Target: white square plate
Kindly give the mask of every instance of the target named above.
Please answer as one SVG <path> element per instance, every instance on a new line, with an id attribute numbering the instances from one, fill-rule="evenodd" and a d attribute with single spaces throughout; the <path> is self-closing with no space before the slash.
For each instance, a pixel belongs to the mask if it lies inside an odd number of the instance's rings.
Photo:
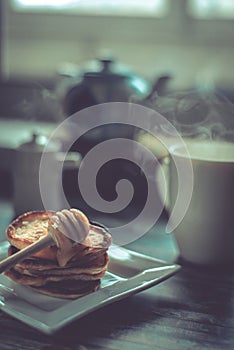
<path id="1" fill-rule="evenodd" d="M 163 281 L 171 276 L 179 270 L 181 266 L 174 264 L 169 264 L 163 261 L 150 257 L 122 248 L 115 246 L 111 246 L 109 250 L 109 255 L 110 261 L 107 274 L 102 279 L 101 288 L 97 291 L 88 295 L 75 300 L 69 300 L 51 297 L 36 292 L 28 288 L 14 282 L 4 275 L 0 275 L 0 307 L 4 312 L 41 331 L 47 334 L 51 334 L 72 321 L 80 318 L 108 304 L 146 289 Z M 8 243 L 3 241 L 0 245 L 0 258 L 2 259 L 6 256 Z"/>

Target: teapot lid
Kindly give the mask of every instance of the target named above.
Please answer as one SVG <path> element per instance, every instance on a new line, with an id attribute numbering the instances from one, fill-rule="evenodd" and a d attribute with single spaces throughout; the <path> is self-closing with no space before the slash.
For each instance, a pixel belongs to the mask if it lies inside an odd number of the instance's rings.
<path id="1" fill-rule="evenodd" d="M 118 77 L 125 77 L 129 75 L 125 68 L 118 65 L 116 63 L 114 59 L 110 57 L 105 57 L 107 58 L 100 58 L 94 62 L 92 62 L 92 65 L 88 68 L 86 72 L 84 72 L 84 77 L 98 77 L 96 78 L 105 77 L 105 79 L 108 75 L 109 79 L 111 77 L 115 78 Z"/>
<path id="2" fill-rule="evenodd" d="M 43 152 L 45 147 L 48 143 L 48 139 L 45 135 L 34 133 L 33 132 L 31 139 L 27 142 L 21 144 L 18 148 L 18 150 L 23 151 L 37 153 L 41 153 Z M 54 142 L 49 144 L 49 150 L 50 152 L 54 152 L 59 150 L 59 144 Z"/>
<path id="3" fill-rule="evenodd" d="M 105 56 L 96 60 L 90 61 L 90 65 L 86 67 L 88 68 L 83 72 L 83 77 L 86 79 L 102 79 L 107 81 L 107 82 L 125 79 L 132 81 L 133 89 L 135 90 L 135 88 L 140 91 L 143 95 L 149 92 L 150 88 L 149 83 L 142 78 L 134 74 L 128 66 L 116 62 L 116 59 L 111 56 Z M 135 81 L 138 85 L 134 88 Z M 139 83 L 140 80 L 140 85 Z"/>

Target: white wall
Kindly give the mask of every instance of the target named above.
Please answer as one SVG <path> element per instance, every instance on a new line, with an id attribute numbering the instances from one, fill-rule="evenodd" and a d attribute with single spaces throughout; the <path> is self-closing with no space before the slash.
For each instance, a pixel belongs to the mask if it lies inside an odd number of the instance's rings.
<path id="1" fill-rule="evenodd" d="M 132 67 L 134 71 L 148 78 L 153 78 L 161 74 L 168 73 L 174 76 L 174 86 L 185 87 L 201 84 L 209 85 L 216 82 L 226 86 L 234 85 L 234 71 L 233 67 L 234 47 L 234 21 L 196 21 L 186 15 L 185 10 L 185 0 L 171 0 L 172 8 L 170 14 L 163 19 L 158 19 L 87 17 L 72 16 L 66 15 L 24 14 L 15 13 L 10 9 L 8 0 L 6 2 L 4 68 L 6 76 L 37 78 L 54 76 L 61 62 L 67 61 L 79 64 L 94 58 L 101 49 L 106 48 L 110 49 L 119 61 Z"/>

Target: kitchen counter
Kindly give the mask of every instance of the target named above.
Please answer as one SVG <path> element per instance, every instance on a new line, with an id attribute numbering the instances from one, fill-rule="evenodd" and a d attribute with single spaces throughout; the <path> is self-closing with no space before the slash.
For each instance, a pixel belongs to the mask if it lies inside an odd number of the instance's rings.
<path id="1" fill-rule="evenodd" d="M 44 122 L 30 121 L 14 119 L 0 119 L 0 147 L 13 149 L 18 147 L 22 143 L 26 142 L 30 140 L 33 133 L 40 133 L 49 136 L 54 129 L 58 125 L 55 123 L 48 123 Z"/>

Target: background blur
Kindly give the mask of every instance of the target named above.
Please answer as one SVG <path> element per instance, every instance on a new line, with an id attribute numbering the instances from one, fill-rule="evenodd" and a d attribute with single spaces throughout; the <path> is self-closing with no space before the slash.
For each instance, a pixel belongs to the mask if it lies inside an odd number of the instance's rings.
<path id="1" fill-rule="evenodd" d="M 10 158 L 6 150 L 15 148 L 37 129 L 34 124 L 42 123 L 39 129 L 49 133 L 57 122 L 61 121 L 60 106 L 60 99 L 67 78 L 82 72 L 95 58 L 111 56 L 147 82 L 150 90 L 160 77 L 166 77 L 164 91 L 172 91 L 191 89 L 208 92 L 219 91 L 234 102 L 234 71 L 233 67 L 234 47 L 234 0 L 190 0 L 112 1 L 99 0 L 73 1 L 48 1 L 6 0 L 0 2 L 0 157 L 2 185 L 1 194 L 11 194 L 9 172 L 11 172 Z M 45 93 L 45 89 L 53 94 L 44 110 L 40 110 Z"/>
<path id="2" fill-rule="evenodd" d="M 233 96 L 234 74 L 233 66 L 234 48 L 234 8 L 232 0 L 199 0 L 195 1 L 181 0 L 156 1 L 156 11 L 150 10 L 150 16 L 142 11 L 136 13 L 130 8 L 130 15 L 118 15 L 118 11 L 105 15 L 105 1 L 90 1 L 91 12 L 80 13 L 73 10 L 65 14 L 63 9 L 57 12 L 42 8 L 25 10 L 24 6 L 20 11 L 15 5 L 16 1 L 1 1 L 1 74 L 2 78 L 1 91 L 0 116 L 5 117 L 13 114 L 12 105 L 25 97 L 23 90 L 27 88 L 27 83 L 36 84 L 42 83 L 46 86 L 51 86 L 60 72 L 68 68 L 67 63 L 82 65 L 89 60 L 94 59 L 102 54 L 103 50 L 108 50 L 120 62 L 130 67 L 138 74 L 152 81 L 159 76 L 167 74 L 173 78 L 170 82 L 171 88 L 185 88 L 196 87 L 219 88 Z M 92 3 L 99 4 L 99 15 L 95 6 L 92 12 Z M 22 0 L 22 4 L 34 3 Z M 14 96 L 17 88 L 18 98 Z M 139 1 L 128 1 L 131 4 Z M 22 90 L 18 91 L 21 86 Z"/>

